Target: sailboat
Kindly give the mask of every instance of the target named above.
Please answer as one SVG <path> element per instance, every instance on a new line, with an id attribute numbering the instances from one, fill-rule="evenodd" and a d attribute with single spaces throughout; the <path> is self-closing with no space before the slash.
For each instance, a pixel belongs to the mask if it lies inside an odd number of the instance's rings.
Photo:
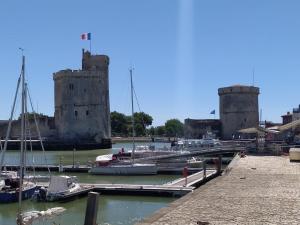
<path id="1" fill-rule="evenodd" d="M 129 162 L 121 162 L 117 160 L 111 155 L 98 156 L 96 159 L 96 165 L 91 168 L 89 172 L 92 174 L 107 175 L 152 175 L 157 174 L 157 168 L 156 164 L 142 163 L 135 163 L 135 140 L 134 115 L 133 92 L 133 84 L 132 73 L 133 69 L 131 68 L 130 67 L 130 72 L 131 94 L 131 105 L 132 115 L 131 119 L 132 125 L 132 133 L 133 147 L 131 157 L 131 161 Z"/>
<path id="2" fill-rule="evenodd" d="M 26 133 L 25 135 L 26 127 L 25 116 L 27 108 L 26 92 L 25 83 L 25 57 L 23 54 L 22 59 L 22 66 L 21 73 L 18 80 L 17 87 L 15 94 L 13 106 L 12 108 L 8 126 L 4 146 L 1 152 L 0 171 L 0 203 L 8 203 L 15 202 L 26 199 L 31 198 L 36 189 L 36 184 L 30 181 L 24 180 L 25 162 L 26 138 Z M 8 173 L 7 171 L 3 171 L 2 169 L 4 161 L 4 155 L 6 151 L 7 147 L 8 140 L 10 133 L 11 127 L 15 106 L 20 85 L 21 83 L 21 127 L 20 150 L 20 166 L 18 174 L 14 173 Z"/>

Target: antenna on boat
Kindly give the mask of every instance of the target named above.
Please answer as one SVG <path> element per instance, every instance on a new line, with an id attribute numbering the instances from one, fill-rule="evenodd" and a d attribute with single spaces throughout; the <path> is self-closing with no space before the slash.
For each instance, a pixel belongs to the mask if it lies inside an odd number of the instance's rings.
<path id="1" fill-rule="evenodd" d="M 255 81 L 254 83 L 255 79 L 255 68 L 253 66 L 252 73 L 252 86 L 254 86 L 254 85 Z"/>
<path id="2" fill-rule="evenodd" d="M 131 157 L 133 162 L 134 162 L 135 146 L 135 131 L 134 124 L 135 126 L 134 119 L 134 112 L 133 95 L 133 82 L 132 75 L 134 68 L 131 66 L 129 70 L 130 71 L 130 75 L 131 89 L 131 101 L 132 117 L 131 121 L 132 123 L 132 139 L 133 147 Z"/>

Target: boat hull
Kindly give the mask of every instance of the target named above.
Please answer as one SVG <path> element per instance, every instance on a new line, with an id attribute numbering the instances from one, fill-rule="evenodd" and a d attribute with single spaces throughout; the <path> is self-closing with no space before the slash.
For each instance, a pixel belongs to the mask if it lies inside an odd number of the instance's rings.
<path id="1" fill-rule="evenodd" d="M 131 165 L 120 165 L 102 166 L 94 167 L 89 171 L 91 174 L 106 175 L 153 175 L 157 174 L 157 168 L 155 164 L 133 164 Z"/>
<path id="2" fill-rule="evenodd" d="M 10 191 L 6 192 L 4 191 L 0 191 L 0 203 L 10 203 L 17 202 L 19 198 L 19 192 L 17 191 Z M 36 190 L 36 186 L 35 185 L 24 189 L 22 192 L 22 200 L 25 200 L 31 198 L 35 191 Z"/>

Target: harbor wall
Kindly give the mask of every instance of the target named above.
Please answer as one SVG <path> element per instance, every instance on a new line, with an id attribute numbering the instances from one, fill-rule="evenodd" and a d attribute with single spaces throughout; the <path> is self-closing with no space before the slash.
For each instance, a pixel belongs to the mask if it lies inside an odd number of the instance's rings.
<path id="1" fill-rule="evenodd" d="M 220 137 L 221 131 L 221 124 L 220 120 L 216 119 L 189 119 L 189 118 L 184 120 L 184 137 L 190 139 L 200 139 L 206 134 L 209 132 L 211 132 L 217 136 L 215 137 Z"/>

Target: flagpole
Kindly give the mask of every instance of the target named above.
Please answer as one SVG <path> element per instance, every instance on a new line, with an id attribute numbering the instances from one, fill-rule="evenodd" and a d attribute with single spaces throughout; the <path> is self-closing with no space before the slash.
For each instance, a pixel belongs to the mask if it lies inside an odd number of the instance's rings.
<path id="1" fill-rule="evenodd" d="M 91 48 L 91 37 L 90 40 L 90 52 L 92 55 Z"/>

